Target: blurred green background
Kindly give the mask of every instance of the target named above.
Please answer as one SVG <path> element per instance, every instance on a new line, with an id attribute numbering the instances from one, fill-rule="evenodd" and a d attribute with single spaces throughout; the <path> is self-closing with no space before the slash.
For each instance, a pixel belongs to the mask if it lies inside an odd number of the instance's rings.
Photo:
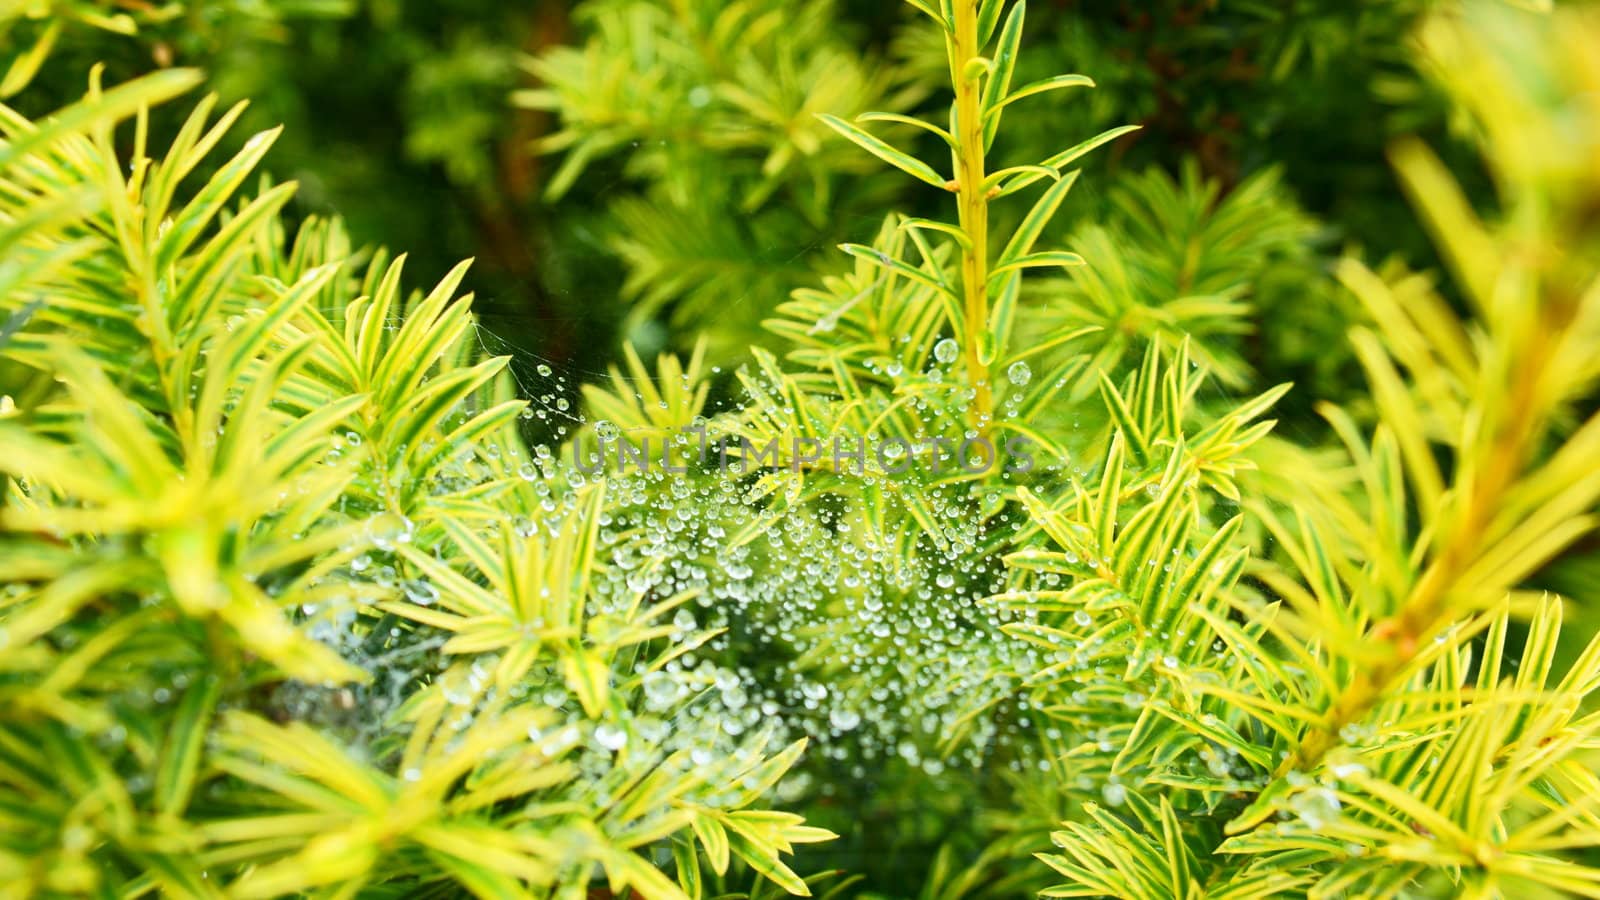
<path id="1" fill-rule="evenodd" d="M 936 214 L 945 199 L 881 168 L 816 122 L 819 111 L 847 116 L 869 109 L 940 114 L 944 63 L 938 40 L 894 3 L 672 0 L 447 0 L 239 0 L 6 3 L 7 103 L 36 116 L 81 95 L 90 65 L 105 62 L 108 83 L 171 64 L 203 67 L 223 101 L 251 100 L 240 135 L 282 124 L 287 130 L 267 161 L 275 177 L 300 182 L 295 215 L 341 214 L 356 243 L 408 251 L 416 284 L 431 281 L 466 256 L 491 351 L 512 353 L 524 376 L 543 364 L 568 374 L 567 390 L 616 357 L 625 339 L 647 354 L 709 337 L 715 361 L 729 361 L 762 336 L 758 325 L 791 290 L 844 265 L 832 244 L 869 238 L 889 209 Z M 1394 134 L 1417 133 L 1450 151 L 1455 171 L 1472 171 L 1440 100 L 1411 67 L 1406 36 L 1428 0 L 1350 0 L 1091 2 L 1044 0 L 1032 5 L 1022 79 L 1068 70 L 1093 76 L 1097 91 L 1049 94 L 997 149 L 1004 160 L 1027 160 L 1122 123 L 1143 129 L 1095 155 L 1056 229 L 1096 264 L 1133 269 L 1129 292 L 1182 289 L 1152 273 L 1200 243 L 1237 246 L 1237 264 L 1208 281 L 1255 306 L 1240 364 L 1264 379 L 1310 383 L 1290 404 L 1336 395 L 1355 381 L 1346 356 L 1329 350 L 1348 312 L 1325 272 L 1327 261 L 1354 245 L 1372 259 L 1429 265 L 1428 244 L 1400 196 L 1382 152 Z"/>

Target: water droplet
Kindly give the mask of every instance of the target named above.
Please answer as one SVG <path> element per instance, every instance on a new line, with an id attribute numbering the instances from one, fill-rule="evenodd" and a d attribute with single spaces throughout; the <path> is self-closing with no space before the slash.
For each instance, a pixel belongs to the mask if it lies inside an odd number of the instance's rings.
<path id="1" fill-rule="evenodd" d="M 952 363 L 958 358 L 960 350 L 959 345 L 952 339 L 946 338 L 939 341 L 935 346 L 933 351 L 935 359 L 944 364 Z"/>
<path id="2" fill-rule="evenodd" d="M 1012 364 L 1007 371 L 1007 377 L 1012 384 L 1018 386 L 1024 386 L 1031 380 L 1032 374 L 1031 369 L 1027 363 L 1023 361 L 1019 361 Z"/>
<path id="3" fill-rule="evenodd" d="M 614 752 L 621 750 L 627 744 L 627 733 L 616 726 L 606 723 L 597 727 L 594 734 L 595 740 L 600 746 L 609 751 Z"/>
<path id="4" fill-rule="evenodd" d="M 429 606 L 437 601 L 439 594 L 437 589 L 429 582 L 418 580 L 413 580 L 405 583 L 404 590 L 407 597 L 414 603 L 421 606 Z"/>
<path id="5" fill-rule="evenodd" d="M 678 700 L 682 694 L 682 687 L 667 673 L 658 671 L 649 673 L 644 677 L 643 686 L 647 704 L 654 709 L 666 709 Z"/>
<path id="6" fill-rule="evenodd" d="M 1298 794 L 1291 800 L 1290 805 L 1302 823 L 1315 832 L 1320 830 L 1338 819 L 1342 807 L 1337 794 L 1327 787 L 1316 787 Z"/>

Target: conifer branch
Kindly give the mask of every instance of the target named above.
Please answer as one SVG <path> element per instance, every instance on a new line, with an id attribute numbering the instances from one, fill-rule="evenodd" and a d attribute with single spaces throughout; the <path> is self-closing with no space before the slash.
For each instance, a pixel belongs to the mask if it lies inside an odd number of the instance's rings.
<path id="1" fill-rule="evenodd" d="M 979 26 L 981 0 L 954 0 L 954 35 L 950 47 L 950 72 L 956 96 L 956 182 L 960 212 L 959 225 L 969 239 L 962 247 L 962 282 L 966 338 L 963 350 L 966 370 L 974 396 L 969 414 L 972 425 L 986 435 L 993 419 L 993 393 L 988 379 L 993 337 L 989 325 L 988 276 L 989 189 L 986 185 L 986 145 L 983 103 L 983 75 L 986 70 L 981 57 Z M 984 348 L 985 335 L 992 345 Z"/>

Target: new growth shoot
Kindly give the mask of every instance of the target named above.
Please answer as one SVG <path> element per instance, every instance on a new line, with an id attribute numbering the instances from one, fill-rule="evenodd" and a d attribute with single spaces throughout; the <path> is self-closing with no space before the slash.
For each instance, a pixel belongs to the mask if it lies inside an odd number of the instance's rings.
<path id="1" fill-rule="evenodd" d="M 922 120 L 896 114 L 869 112 L 858 117 L 857 123 L 882 122 L 913 126 L 940 138 L 951 151 L 953 174 L 947 179 L 934 168 L 851 123 L 825 114 L 824 121 L 855 144 L 920 180 L 958 195 L 958 223 L 907 218 L 901 226 L 912 231 L 922 259 L 917 262 L 886 258 L 867 246 L 845 245 L 843 250 L 938 290 L 945 301 L 949 328 L 962 350 L 961 358 L 972 396 L 968 422 L 981 433 L 987 433 L 994 418 L 992 366 L 1007 357 L 1006 344 L 1022 273 L 1027 269 L 1072 267 L 1085 263 L 1079 255 L 1063 251 L 1034 252 L 1034 245 L 1063 201 L 1077 174 L 1064 168 L 1092 150 L 1135 128 L 1116 127 L 1036 164 L 1009 167 L 990 173 L 987 161 L 1005 109 L 1017 100 L 1055 90 L 1094 86 L 1086 75 L 1059 75 L 1012 89 L 1012 82 L 1025 21 L 1026 2 L 1015 2 L 1006 13 L 1006 0 L 906 0 L 935 21 L 944 35 L 954 96 L 948 130 Z M 989 203 L 1042 181 L 1051 184 L 1011 235 L 990 235 Z M 920 233 L 939 232 L 955 242 L 962 260 L 960 274 L 953 278 Z M 990 247 L 1005 241 L 1003 250 L 991 260 Z"/>

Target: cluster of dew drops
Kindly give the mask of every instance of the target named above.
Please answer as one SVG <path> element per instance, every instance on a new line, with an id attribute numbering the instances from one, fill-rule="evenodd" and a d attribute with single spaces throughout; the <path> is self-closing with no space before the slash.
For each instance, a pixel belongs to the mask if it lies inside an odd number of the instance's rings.
<path id="1" fill-rule="evenodd" d="M 982 551 L 1026 524 L 1019 512 L 983 512 L 969 485 L 953 484 L 924 491 L 939 532 L 920 535 L 909 553 L 900 534 L 878 534 L 849 500 L 781 506 L 751 494 L 751 478 L 713 467 L 684 473 L 659 466 L 608 468 L 588 617 L 614 616 L 688 591 L 695 597 L 668 614 L 677 656 L 657 670 L 642 656 L 634 663 L 637 688 L 628 714 L 588 721 L 558 672 L 536 668 L 515 692 L 565 714 L 564 725 L 529 736 L 555 747 L 578 747 L 593 778 L 601 782 L 618 753 L 677 754 L 698 768 L 747 762 L 758 734 L 768 748 L 808 736 L 813 762 L 860 779 L 890 761 L 933 775 L 1002 763 L 1014 769 L 1047 769 L 1035 732 L 1059 736 L 1051 722 L 1031 707 L 1020 681 L 1060 659 L 1000 632 L 1001 626 L 1021 615 L 983 600 L 1008 589 L 1005 566 Z M 529 501 L 513 525 L 521 534 L 560 529 L 575 508 L 577 491 L 595 480 L 594 459 L 573 459 L 578 433 L 616 435 L 613 423 L 586 420 L 571 401 L 567 378 L 540 363 L 540 384 L 523 416 L 529 426 L 554 435 L 548 443 L 500 442 L 457 455 L 431 489 L 454 494 L 510 471 Z M 376 671 L 395 670 L 362 700 L 397 705 L 419 660 L 432 656 L 436 672 L 445 671 L 437 637 L 406 647 L 408 666 L 395 667 L 356 638 L 347 609 L 316 635 Z M 436 603 L 438 590 L 424 581 L 402 580 L 381 545 L 411 538 L 403 529 L 378 541 L 379 551 L 349 564 L 361 577 L 396 587 L 413 603 Z M 943 340 L 933 349 L 932 369 L 955 364 L 956 344 Z M 795 796 L 814 787 L 806 774 L 782 781 L 779 795 Z M 493 657 L 474 660 L 465 677 L 481 682 L 491 677 Z M 1010 385 L 1024 387 L 1034 374 L 1020 363 L 1006 373 Z M 1104 785 L 1104 800 L 1119 803 L 1124 789 L 1113 781 Z M 837 789 L 829 777 L 813 785 L 824 794 Z"/>
<path id="2" fill-rule="evenodd" d="M 611 466 L 605 476 L 607 496 L 600 524 L 604 566 L 595 584 L 595 612 L 618 608 L 640 596 L 663 598 L 694 591 L 696 597 L 671 615 L 676 634 L 695 646 L 660 671 L 643 673 L 642 730 L 653 741 L 677 732 L 701 741 L 711 734 L 735 743 L 754 730 L 776 729 L 778 740 L 810 737 L 813 757 L 858 777 L 891 758 L 936 776 L 952 767 L 988 765 L 999 746 L 1036 725 L 1019 692 L 1017 674 L 1044 665 L 1036 650 L 998 631 L 1011 614 L 981 601 L 1006 588 L 1004 567 L 980 552 L 996 528 L 1018 528 L 1017 513 L 985 516 L 965 485 L 926 492 L 940 531 L 906 554 L 899 535 L 875 533 L 849 501 L 782 506 L 751 496 L 751 479 L 713 465 L 682 474 L 664 467 Z M 598 458 L 577 459 L 571 447 L 538 446 L 517 468 L 548 509 L 562 492 L 590 481 Z M 559 437 L 583 427 L 614 440 L 621 430 L 611 422 L 586 420 L 564 401 L 565 378 L 540 365 L 552 389 L 536 393 L 525 416 L 553 425 Z M 935 369 L 955 362 L 954 342 L 942 341 L 933 351 Z M 1007 372 L 1011 385 L 1026 386 L 1033 373 L 1021 362 Z M 1009 715 L 979 716 L 973 711 L 1002 709 Z M 1036 764 L 1010 754 L 1009 765 Z"/>

